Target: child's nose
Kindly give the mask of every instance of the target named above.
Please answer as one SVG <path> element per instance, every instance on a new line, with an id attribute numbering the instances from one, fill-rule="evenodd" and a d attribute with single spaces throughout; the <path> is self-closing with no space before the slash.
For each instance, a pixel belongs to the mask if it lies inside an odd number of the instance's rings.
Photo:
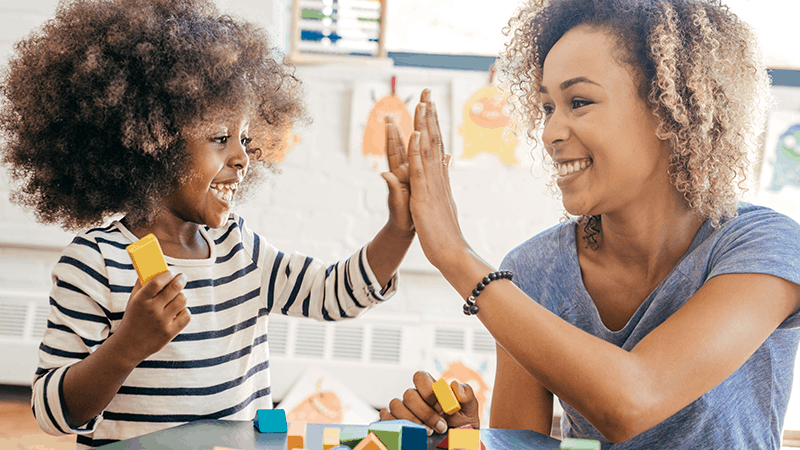
<path id="1" fill-rule="evenodd" d="M 239 169 L 246 169 L 249 163 L 249 158 L 245 144 L 239 141 L 234 145 L 232 147 L 232 154 L 229 159 L 229 163 L 230 165 Z"/>

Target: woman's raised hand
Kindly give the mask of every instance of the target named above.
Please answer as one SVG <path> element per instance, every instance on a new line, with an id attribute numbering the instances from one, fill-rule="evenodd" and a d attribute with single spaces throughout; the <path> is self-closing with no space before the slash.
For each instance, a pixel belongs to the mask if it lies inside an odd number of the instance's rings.
<path id="1" fill-rule="evenodd" d="M 430 99 L 430 91 L 425 88 L 415 111 L 414 126 L 415 130 L 409 141 L 407 154 L 411 187 L 410 206 L 412 216 L 423 251 L 430 262 L 440 270 L 446 263 L 448 258 L 460 258 L 459 253 L 469 248 L 463 237 L 458 223 L 456 206 L 451 193 L 448 170 L 450 159 L 444 148 L 435 105 Z"/>

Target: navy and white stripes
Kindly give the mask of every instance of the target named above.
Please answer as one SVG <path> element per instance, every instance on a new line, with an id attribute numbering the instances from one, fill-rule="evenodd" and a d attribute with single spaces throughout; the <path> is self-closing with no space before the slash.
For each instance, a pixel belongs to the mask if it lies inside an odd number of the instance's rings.
<path id="1" fill-rule="evenodd" d="M 166 257 L 171 272 L 186 274 L 188 281 L 184 291 L 192 317 L 190 324 L 168 345 L 137 366 L 102 415 L 80 428 L 71 428 L 66 421 L 60 387 L 67 369 L 96 350 L 120 325 L 136 275 L 124 246 L 138 239 L 118 222 L 82 233 L 64 251 L 53 271 L 53 286 L 50 297 L 51 309 L 45 334 L 39 351 L 40 361 L 34 380 L 33 411 L 41 428 L 51 434 L 78 433 L 78 448 L 91 447 L 148 433 L 189 421 L 206 418 L 251 419 L 258 408 L 271 408 L 267 322 L 271 312 L 324 320 L 338 320 L 353 317 L 394 294 L 396 279 L 391 281 L 383 294 L 367 262 L 365 246 L 345 261 L 329 266 L 300 254 L 283 254 L 247 229 L 242 218 L 233 214 L 221 229 L 200 229 L 211 248 L 211 257 L 201 260 L 180 260 Z"/>

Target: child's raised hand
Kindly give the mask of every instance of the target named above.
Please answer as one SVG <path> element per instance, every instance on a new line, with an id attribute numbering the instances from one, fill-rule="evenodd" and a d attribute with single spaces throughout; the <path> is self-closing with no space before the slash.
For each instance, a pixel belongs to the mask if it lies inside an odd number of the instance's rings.
<path id="1" fill-rule="evenodd" d="M 461 409 L 451 415 L 445 414 L 434 393 L 433 388 L 434 378 L 425 371 L 417 371 L 413 377 L 414 388 L 406 389 L 402 399 L 394 398 L 389 404 L 389 408 L 385 408 L 380 411 L 380 420 L 406 419 L 426 426 L 440 434 L 444 434 L 449 427 L 458 427 L 470 424 L 473 428 L 480 428 L 480 406 L 471 386 L 453 381 L 450 385 L 461 405 Z"/>
<path id="2" fill-rule="evenodd" d="M 182 274 L 174 276 L 168 271 L 155 276 L 142 287 L 138 278 L 134 286 L 119 329 L 115 333 L 128 351 L 122 356 L 132 362 L 137 364 L 164 347 L 182 330 L 190 323 L 190 313 L 186 307 L 186 300 L 182 292 L 186 282 L 186 277 Z"/>
<path id="3" fill-rule="evenodd" d="M 405 147 L 396 124 L 390 116 L 385 116 L 385 127 L 386 149 L 389 171 L 381 174 L 389 187 L 389 196 L 388 200 L 390 216 L 390 220 L 397 229 L 410 233 L 414 231 L 414 227 L 409 206 L 410 192 L 410 186 L 408 168 L 408 162 Z"/>

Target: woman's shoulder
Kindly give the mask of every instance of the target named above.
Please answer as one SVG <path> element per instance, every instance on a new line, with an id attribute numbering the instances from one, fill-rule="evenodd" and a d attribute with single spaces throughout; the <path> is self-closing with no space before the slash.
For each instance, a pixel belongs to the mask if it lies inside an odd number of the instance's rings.
<path id="1" fill-rule="evenodd" d="M 534 263 L 547 261 L 551 263 L 556 259 L 563 259 L 570 254 L 563 249 L 575 249 L 575 232 L 576 220 L 570 220 L 558 224 L 540 232 L 516 247 L 508 253 L 504 260 L 504 264 L 513 262 L 518 264 L 521 263 L 527 265 Z"/>
<path id="2" fill-rule="evenodd" d="M 764 206 L 741 202 L 737 209 L 737 215 L 721 222 L 716 232 L 719 236 L 735 236 L 740 238 L 749 236 L 780 235 L 787 233 L 791 233 L 793 241 L 800 231 L 800 225 L 792 218 L 771 208 Z"/>

